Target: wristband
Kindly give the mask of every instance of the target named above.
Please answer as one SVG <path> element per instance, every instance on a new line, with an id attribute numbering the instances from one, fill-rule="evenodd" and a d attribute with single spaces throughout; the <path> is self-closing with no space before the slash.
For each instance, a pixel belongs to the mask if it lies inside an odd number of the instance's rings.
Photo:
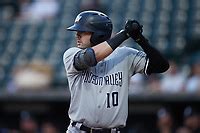
<path id="1" fill-rule="evenodd" d="M 123 30 L 121 31 L 115 35 L 115 36 L 108 40 L 107 41 L 107 42 L 114 51 L 123 41 L 124 41 L 129 38 L 129 35 Z"/>

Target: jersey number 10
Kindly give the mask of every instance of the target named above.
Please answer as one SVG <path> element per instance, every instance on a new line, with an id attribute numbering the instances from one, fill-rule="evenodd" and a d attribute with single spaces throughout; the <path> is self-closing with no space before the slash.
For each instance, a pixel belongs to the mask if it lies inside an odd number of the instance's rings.
<path id="1" fill-rule="evenodd" d="M 111 93 L 107 93 L 107 108 L 110 108 L 111 106 L 115 107 L 113 106 L 118 106 L 118 92 L 113 92 Z"/>

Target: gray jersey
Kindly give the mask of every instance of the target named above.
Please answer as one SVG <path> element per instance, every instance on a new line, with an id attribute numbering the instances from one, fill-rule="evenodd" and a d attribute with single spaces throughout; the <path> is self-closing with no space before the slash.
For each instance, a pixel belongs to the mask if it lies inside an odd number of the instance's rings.
<path id="1" fill-rule="evenodd" d="M 125 47 L 120 47 L 115 50 L 107 57 L 103 60 L 99 62 L 96 66 L 83 71 L 78 71 L 73 67 L 74 56 L 80 49 L 76 47 L 71 48 L 67 50 L 64 54 L 63 59 L 67 75 L 71 97 L 71 101 L 69 111 L 69 116 L 72 121 L 76 121 L 84 123 L 84 125 L 91 127 L 113 128 L 114 127 L 125 126 L 128 113 L 128 91 L 129 81 L 132 76 L 137 73 L 145 73 L 146 69 L 148 65 L 148 60 L 145 53 L 141 51 L 134 49 L 130 48 L 123 46 Z"/>

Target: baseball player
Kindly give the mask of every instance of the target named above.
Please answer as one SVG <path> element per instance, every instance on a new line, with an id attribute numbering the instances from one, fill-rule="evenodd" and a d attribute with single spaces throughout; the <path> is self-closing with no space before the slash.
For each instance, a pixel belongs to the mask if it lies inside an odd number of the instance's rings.
<path id="1" fill-rule="evenodd" d="M 169 67 L 168 61 L 164 59 L 162 55 L 156 49 L 151 46 L 142 34 L 142 27 L 136 20 L 128 20 L 125 25 L 125 28 L 111 38 L 112 30 L 112 23 L 109 17 L 103 13 L 98 11 L 82 11 L 76 18 L 74 24 L 66 29 L 76 32 L 76 39 L 77 47 L 73 47 L 66 50 L 63 56 L 63 60 L 65 67 L 71 95 L 70 107 L 68 112 L 71 122 L 66 133 L 79 133 L 83 131 L 90 133 L 116 133 L 120 132 L 121 128 L 125 127 L 128 113 L 128 90 L 129 80 L 135 73 L 142 73 L 149 76 L 152 73 L 158 73 L 165 72 Z M 141 51 L 131 48 L 125 46 L 119 47 L 125 40 L 130 37 L 133 39 L 141 46 L 144 51 Z"/>

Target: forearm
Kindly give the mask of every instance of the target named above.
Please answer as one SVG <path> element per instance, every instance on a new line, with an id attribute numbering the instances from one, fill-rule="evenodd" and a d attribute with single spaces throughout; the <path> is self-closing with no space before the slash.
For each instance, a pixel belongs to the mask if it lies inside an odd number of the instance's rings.
<path id="1" fill-rule="evenodd" d="M 149 57 L 149 62 L 147 70 L 147 74 L 156 73 L 160 73 L 164 72 L 169 69 L 169 64 L 168 62 L 158 50 L 151 46 L 146 38 L 142 35 L 140 35 L 140 36 L 136 41 L 142 48 L 147 55 L 148 59 Z"/>
<path id="2" fill-rule="evenodd" d="M 93 47 L 92 47 L 95 53 L 96 58 L 97 62 L 101 61 L 102 60 L 112 53 L 122 42 L 129 38 L 125 32 L 126 31 L 120 31 L 120 32 L 115 35 L 115 36 L 108 40 Z"/>
<path id="3" fill-rule="evenodd" d="M 106 41 L 105 41 L 101 43 L 92 47 L 92 48 L 94 51 L 97 62 L 101 61 L 102 60 L 112 53 L 113 51 L 113 50 L 110 46 Z"/>
<path id="4" fill-rule="evenodd" d="M 74 66 L 76 69 L 77 70 L 85 70 L 91 67 L 96 66 L 97 63 L 106 57 L 111 53 L 112 53 L 112 49 L 108 44 L 106 41 L 104 42 L 99 44 L 91 48 L 87 48 L 79 51 L 79 53 L 78 51 L 74 57 Z"/>
<path id="5" fill-rule="evenodd" d="M 112 38 L 107 41 L 105 41 L 99 44 L 94 46 L 91 48 L 87 48 L 78 52 L 75 56 L 74 59 L 74 67 L 78 70 L 85 70 L 96 65 L 97 63 L 105 58 L 111 54 L 114 50 L 116 48 L 125 40 L 128 38 L 124 31 L 117 33 L 113 38 Z"/>

